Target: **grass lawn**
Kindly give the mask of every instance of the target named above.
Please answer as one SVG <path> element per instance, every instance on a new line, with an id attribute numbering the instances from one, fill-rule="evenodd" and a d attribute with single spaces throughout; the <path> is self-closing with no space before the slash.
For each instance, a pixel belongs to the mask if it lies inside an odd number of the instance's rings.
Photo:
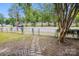
<path id="1" fill-rule="evenodd" d="M 15 33 L 2 32 L 0 32 L 0 43 L 3 43 L 14 40 L 19 40 L 23 38 L 25 36 L 23 34 Z"/>
<path id="2" fill-rule="evenodd" d="M 18 33 L 4 32 L 0 32 L 0 56 L 4 56 L 2 55 L 7 56 L 13 56 L 26 55 L 24 54 L 29 55 L 27 52 L 27 50 L 30 50 L 32 39 L 32 35 L 29 35 Z"/>

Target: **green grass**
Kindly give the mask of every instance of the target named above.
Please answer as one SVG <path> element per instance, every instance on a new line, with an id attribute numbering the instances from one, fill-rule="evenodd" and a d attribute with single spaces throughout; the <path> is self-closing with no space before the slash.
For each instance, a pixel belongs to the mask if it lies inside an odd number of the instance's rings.
<path id="1" fill-rule="evenodd" d="M 16 40 L 17 42 L 17 40 L 21 40 L 24 36 L 24 35 L 17 33 L 10 33 L 4 32 L 0 32 L 0 43 L 3 43 Z"/>

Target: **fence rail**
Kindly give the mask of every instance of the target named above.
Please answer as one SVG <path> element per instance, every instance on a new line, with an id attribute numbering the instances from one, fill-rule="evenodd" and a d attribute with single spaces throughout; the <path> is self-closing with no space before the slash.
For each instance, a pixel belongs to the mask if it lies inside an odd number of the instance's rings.
<path id="1" fill-rule="evenodd" d="M 17 32 L 17 31 L 21 33 L 22 33 L 22 30 L 24 34 L 37 34 L 48 35 L 52 35 L 53 32 L 54 34 L 57 30 L 57 27 L 10 27 L 12 28 L 8 27 L 2 27 L 1 29 L 0 27 L 0 31 L 5 32 Z"/>
<path id="2" fill-rule="evenodd" d="M 58 28 L 56 27 L 2 27 L 1 29 L 0 27 L 0 31 L 5 32 L 15 32 L 27 34 L 34 34 L 32 35 L 36 34 L 45 35 L 49 35 L 54 36 L 52 35 L 57 35 L 57 33 L 56 33 Z M 72 27 L 69 29 L 73 30 L 77 30 L 75 29 L 79 30 L 79 27 Z"/>

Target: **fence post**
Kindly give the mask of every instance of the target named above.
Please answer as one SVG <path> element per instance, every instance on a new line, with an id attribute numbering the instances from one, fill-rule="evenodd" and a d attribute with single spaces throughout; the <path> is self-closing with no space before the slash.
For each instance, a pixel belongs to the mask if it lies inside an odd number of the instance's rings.
<path id="1" fill-rule="evenodd" d="M 21 27 L 20 26 L 21 29 L 22 34 L 24 31 L 24 26 L 22 24 Z"/>
<path id="2" fill-rule="evenodd" d="M 40 28 L 38 28 L 38 37 L 40 34 Z"/>
<path id="3" fill-rule="evenodd" d="M 34 36 L 34 28 L 32 28 L 32 33 Z"/>

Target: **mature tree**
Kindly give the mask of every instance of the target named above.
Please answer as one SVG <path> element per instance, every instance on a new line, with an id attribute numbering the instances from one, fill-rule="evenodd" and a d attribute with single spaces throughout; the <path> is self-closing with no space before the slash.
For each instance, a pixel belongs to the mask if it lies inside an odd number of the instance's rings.
<path id="1" fill-rule="evenodd" d="M 20 13 L 19 15 L 20 9 L 18 4 L 13 4 L 9 10 L 9 15 L 11 18 L 15 18 L 16 20 L 17 23 L 19 20 Z"/>
<path id="2" fill-rule="evenodd" d="M 13 4 L 9 10 L 9 15 L 11 20 L 12 18 L 12 21 L 15 20 L 15 23 L 18 31 L 18 27 L 20 22 L 19 23 L 20 19 L 20 11 L 19 4 L 15 3 L 17 4 Z"/>
<path id="3" fill-rule="evenodd" d="M 57 22 L 56 18 L 57 18 L 54 11 L 55 11 L 54 8 L 54 4 L 50 3 L 52 4 L 48 3 L 43 3 L 45 4 L 39 4 L 39 9 L 41 10 L 41 14 L 42 20 L 41 19 L 42 27 L 44 22 L 48 22 L 48 26 L 50 26 L 50 22 L 53 22 L 55 27 L 56 25 L 56 20 Z"/>
<path id="4" fill-rule="evenodd" d="M 40 3 L 41 4 L 37 4 L 39 5 L 39 9 L 41 10 L 41 26 L 43 26 L 44 20 L 44 4 Z"/>
<path id="5" fill-rule="evenodd" d="M 51 19 L 52 15 L 52 12 L 50 12 L 54 9 L 52 7 L 53 5 L 49 3 L 45 3 L 44 6 L 44 21 L 48 22 L 48 26 L 50 26 Z"/>
<path id="6" fill-rule="evenodd" d="M 58 17 L 59 31 L 60 29 L 59 36 L 60 37 L 58 37 L 60 41 L 60 42 L 64 42 L 64 40 L 66 33 L 69 29 L 72 23 L 79 11 L 79 4 L 73 3 L 56 3 L 55 6 L 55 10 Z"/>
<path id="7" fill-rule="evenodd" d="M 25 16 L 25 20 L 26 26 L 29 20 L 30 20 L 31 15 L 32 11 L 31 13 L 32 9 L 31 5 L 32 7 L 31 3 L 19 3 L 19 5 L 22 9 Z"/>

